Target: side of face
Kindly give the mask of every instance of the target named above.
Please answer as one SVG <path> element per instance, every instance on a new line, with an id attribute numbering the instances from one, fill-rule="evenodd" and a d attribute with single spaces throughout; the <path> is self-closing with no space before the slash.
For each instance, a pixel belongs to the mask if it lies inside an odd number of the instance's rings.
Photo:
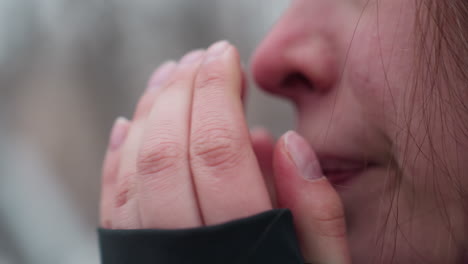
<path id="1" fill-rule="evenodd" d="M 253 74 L 259 86 L 268 91 L 294 101 L 297 111 L 297 131 L 307 139 L 315 151 L 326 161 L 328 156 L 350 158 L 365 162 L 370 166 L 350 180 L 336 185 L 345 206 L 351 250 L 355 263 L 390 262 L 391 258 L 396 263 L 451 263 L 460 258 L 460 245 L 464 239 L 464 216 L 459 194 L 453 190 L 467 184 L 458 172 L 467 170 L 462 161 L 468 157 L 458 146 L 455 123 L 460 121 L 452 118 L 450 103 L 444 103 L 448 97 L 443 83 L 429 85 L 420 73 L 418 42 L 420 38 L 414 27 L 417 12 L 422 11 L 413 0 L 342 0 L 338 1 L 316 0 L 296 0 L 267 36 L 255 53 L 252 63 Z"/>

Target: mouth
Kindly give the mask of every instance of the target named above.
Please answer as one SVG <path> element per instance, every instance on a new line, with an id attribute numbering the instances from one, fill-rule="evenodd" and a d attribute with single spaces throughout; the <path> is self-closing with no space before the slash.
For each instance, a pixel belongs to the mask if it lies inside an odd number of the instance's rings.
<path id="1" fill-rule="evenodd" d="M 377 166 L 376 162 L 365 160 L 357 160 L 345 158 L 341 158 L 326 156 L 320 156 L 320 154 L 318 158 L 322 168 L 322 172 L 328 179 L 332 184 L 337 185 L 346 185 L 350 183 L 350 181 L 372 168 Z"/>

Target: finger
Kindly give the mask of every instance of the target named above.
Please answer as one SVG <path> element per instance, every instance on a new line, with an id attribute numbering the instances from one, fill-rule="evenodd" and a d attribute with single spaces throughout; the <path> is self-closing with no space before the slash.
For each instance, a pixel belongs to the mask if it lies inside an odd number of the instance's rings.
<path id="1" fill-rule="evenodd" d="M 274 144 L 274 140 L 271 134 L 264 127 L 258 127 L 251 130 L 250 134 L 251 134 L 252 147 L 256 156 L 270 196 L 273 206 L 276 207 L 276 196 L 274 184 L 273 171 L 273 158 Z"/>
<path id="2" fill-rule="evenodd" d="M 138 176 L 139 208 L 142 224 L 146 228 L 182 228 L 199 226 L 202 224 L 194 191 L 188 159 L 188 142 L 193 84 L 199 66 L 204 54 L 202 49 L 188 54 L 181 60 L 168 82 L 155 99 L 151 111 L 147 120 L 137 164 Z"/>
<path id="3" fill-rule="evenodd" d="M 274 158 L 275 180 L 279 206 L 289 208 L 293 212 L 295 226 L 303 255 L 307 263 L 332 263 L 343 264 L 350 263 L 350 258 L 346 234 L 346 229 L 343 209 L 341 201 L 335 190 L 323 175 L 316 156 L 304 139 L 294 132 L 290 131 L 280 139 L 275 149 Z"/>
<path id="4" fill-rule="evenodd" d="M 241 65 L 241 72 L 242 76 L 241 89 L 241 97 L 243 104 L 244 102 L 244 107 L 246 106 L 245 103 L 247 101 L 248 91 L 248 83 L 247 72 L 244 65 L 242 63 Z"/>
<path id="5" fill-rule="evenodd" d="M 147 89 L 137 105 L 132 124 L 128 132 L 127 139 L 122 147 L 121 154 L 122 157 L 118 171 L 117 183 L 115 189 L 115 193 L 112 214 L 114 228 L 123 229 L 129 229 L 142 228 L 140 216 L 138 209 L 138 204 L 136 199 L 137 189 L 137 166 L 136 166 L 138 154 L 147 117 L 153 103 L 154 99 L 163 86 L 171 76 L 175 67 L 175 62 L 169 62 L 163 64 L 159 69 L 155 71 Z"/>
<path id="6" fill-rule="evenodd" d="M 226 42 L 219 42 L 209 48 L 195 80 L 190 137 L 190 161 L 200 207 L 205 223 L 209 225 L 247 216 L 271 209 L 271 203 L 260 170 L 250 143 L 249 132 L 245 122 L 240 94 L 242 78 L 238 55 L 235 49 Z"/>
<path id="7" fill-rule="evenodd" d="M 109 144 L 104 161 L 103 166 L 101 185 L 100 216 L 100 226 L 106 228 L 112 228 L 112 213 L 115 189 L 115 185 L 117 181 L 117 175 L 119 166 L 120 154 L 120 147 L 125 140 L 130 124 L 128 120 L 122 117 L 118 117 L 114 123 L 110 137 Z"/>
<path id="8" fill-rule="evenodd" d="M 137 105 L 136 110 L 134 114 L 134 119 L 142 119 L 146 118 L 152 107 L 154 99 L 159 90 L 161 90 L 157 88 L 164 86 L 165 82 L 167 81 L 174 71 L 176 67 L 177 63 L 173 61 L 167 61 L 160 66 L 152 75 L 147 85 L 147 88 L 140 99 Z"/>
<path id="9" fill-rule="evenodd" d="M 260 166 L 262 173 L 271 175 L 273 173 L 272 162 L 274 146 L 274 141 L 273 137 L 268 130 L 262 127 L 258 127 L 253 129 L 252 129 L 250 133 L 252 145 L 254 151 Z"/>

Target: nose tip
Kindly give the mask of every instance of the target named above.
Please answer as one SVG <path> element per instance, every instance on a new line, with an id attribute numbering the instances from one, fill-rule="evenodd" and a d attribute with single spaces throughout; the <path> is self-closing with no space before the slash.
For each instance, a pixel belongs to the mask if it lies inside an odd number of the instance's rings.
<path id="1" fill-rule="evenodd" d="M 267 91 L 271 92 L 275 92 L 281 91 L 278 87 L 284 77 L 284 73 L 290 71 L 289 66 L 284 63 L 285 59 L 281 57 L 285 55 L 277 50 L 281 47 L 273 40 L 271 40 L 268 36 L 260 45 L 255 52 L 253 58 L 251 62 L 251 66 L 252 72 L 254 79 L 258 86 Z"/>
<path id="2" fill-rule="evenodd" d="M 272 32 L 263 42 L 256 51 L 253 58 L 251 67 L 253 72 L 254 79 L 261 88 L 272 93 L 293 98 L 309 92 L 323 93 L 328 92 L 337 80 L 338 74 L 336 54 L 333 50 L 331 41 L 320 35 L 313 36 L 306 32 L 297 34 L 293 37 L 285 26 L 284 28 Z"/>

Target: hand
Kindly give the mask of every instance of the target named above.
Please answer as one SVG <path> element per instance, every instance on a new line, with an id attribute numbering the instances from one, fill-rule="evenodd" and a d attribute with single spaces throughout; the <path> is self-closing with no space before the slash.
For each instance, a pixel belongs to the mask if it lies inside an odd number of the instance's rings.
<path id="1" fill-rule="evenodd" d="M 243 107 L 241 99 L 242 73 L 236 49 L 224 41 L 213 46 L 207 51 L 195 51 L 185 56 L 178 64 L 168 63 L 161 68 L 150 83 L 150 87 L 139 101 L 132 123 L 123 125 L 128 132 L 125 141 L 120 148 L 109 153 L 104 171 L 103 198 L 103 223 L 107 227 L 122 229 L 149 228 L 182 228 L 216 224 L 266 211 L 273 208 L 250 142 L 249 133 L 244 120 Z"/>
<path id="2" fill-rule="evenodd" d="M 322 175 L 316 157 L 301 137 L 291 131 L 279 140 L 275 148 L 269 134 L 263 130 L 255 130 L 250 137 L 244 116 L 241 96 L 243 77 L 236 48 L 225 42 L 219 42 L 208 49 L 191 52 L 182 58 L 179 63 L 171 62 L 165 64 L 158 69 L 149 83 L 149 87 L 140 100 L 131 122 L 120 118 L 114 126 L 103 169 L 101 208 L 101 225 L 106 228 L 121 229 L 142 229 L 147 228 L 172 229 L 211 225 L 249 216 L 271 209 L 277 198 L 279 206 L 291 208 L 295 219 L 295 224 L 303 253 L 307 261 L 319 261 L 323 263 L 349 263 L 349 257 L 342 206 L 338 196 L 330 184 Z M 275 177 L 269 177 L 274 170 Z"/>
<path id="3" fill-rule="evenodd" d="M 279 208 L 289 208 L 293 213 L 295 227 L 302 253 L 307 263 L 342 264 L 352 263 L 349 250 L 346 232 L 346 225 L 342 203 L 337 193 L 326 177 L 322 176 L 322 171 L 316 155 L 307 142 L 297 133 L 290 131 L 283 135 L 273 147 L 271 136 L 265 131 L 259 130 L 252 133 L 254 148 L 263 171 L 273 173 L 274 177 L 265 176 L 266 179 L 274 178 L 274 193 Z"/>

